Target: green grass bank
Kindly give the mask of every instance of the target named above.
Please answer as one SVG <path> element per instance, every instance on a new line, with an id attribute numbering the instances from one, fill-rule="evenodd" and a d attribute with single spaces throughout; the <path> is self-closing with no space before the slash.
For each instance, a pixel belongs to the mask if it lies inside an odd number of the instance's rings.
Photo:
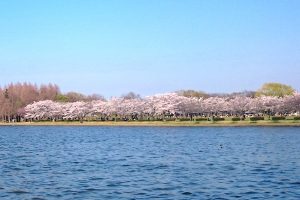
<path id="1" fill-rule="evenodd" d="M 300 120 L 275 120 L 277 121 L 270 120 L 248 121 L 247 120 L 243 121 L 233 121 L 226 120 L 222 121 L 116 121 L 118 122 L 112 121 L 86 121 L 82 122 L 76 121 L 62 121 L 54 122 L 50 121 L 28 122 L 20 122 L 8 123 L 0 122 L 0 126 L 147 126 L 168 127 L 225 127 L 258 126 L 274 126 L 278 127 L 283 126 L 295 126 L 300 127 Z"/>

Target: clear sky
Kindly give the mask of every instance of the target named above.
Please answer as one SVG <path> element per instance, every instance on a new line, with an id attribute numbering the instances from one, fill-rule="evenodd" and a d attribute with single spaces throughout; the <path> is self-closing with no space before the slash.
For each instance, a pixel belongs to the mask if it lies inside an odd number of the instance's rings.
<path id="1" fill-rule="evenodd" d="M 233 1 L 191 0 L 59 0 L 9 0 L 0 2 L 0 85 L 2 86 L 11 82 L 54 83 L 58 84 L 63 92 L 76 91 L 87 94 L 96 93 L 109 97 L 133 91 L 143 96 L 182 89 L 192 89 L 210 92 L 228 92 L 248 90 L 255 90 L 266 82 L 282 82 L 300 90 L 300 0 L 293 0 L 239 0 Z"/>

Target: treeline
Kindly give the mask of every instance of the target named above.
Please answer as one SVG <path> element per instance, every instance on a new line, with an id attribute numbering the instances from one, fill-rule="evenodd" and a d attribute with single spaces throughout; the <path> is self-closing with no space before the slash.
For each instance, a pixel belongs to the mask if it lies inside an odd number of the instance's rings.
<path id="1" fill-rule="evenodd" d="M 126 98 L 122 97 L 109 99 L 105 101 L 101 100 L 86 102 L 61 103 L 48 100 L 36 102 L 25 107 L 26 114 L 24 115 L 25 120 L 33 121 L 46 120 L 92 120 L 111 121 L 120 120 L 127 121 L 136 120 L 140 121 L 149 120 L 199 120 L 211 118 L 215 120 L 219 118 L 224 120 L 224 117 L 234 117 L 238 119 L 244 119 L 248 117 L 259 117 L 256 119 L 263 119 L 263 116 L 275 116 L 283 119 L 287 116 L 297 116 L 300 112 L 300 93 L 295 93 L 292 95 L 282 97 L 264 96 L 254 98 L 242 96 L 221 97 L 195 98 L 181 96 L 175 93 L 164 93 L 166 94 L 155 95 L 142 98 Z"/>
<path id="2" fill-rule="evenodd" d="M 216 97 L 233 97 L 238 96 L 251 97 L 251 98 L 264 96 L 283 97 L 292 95 L 296 92 L 294 88 L 288 85 L 283 84 L 279 83 L 264 83 L 261 88 L 256 91 L 251 91 L 235 92 L 227 94 L 227 93 L 223 94 L 217 93 L 206 93 L 202 91 L 188 90 L 180 90 L 176 92 L 179 95 L 187 97 L 203 98 Z"/>
<path id="3" fill-rule="evenodd" d="M 104 98 L 100 95 L 95 94 L 87 96 L 80 93 L 74 92 L 70 92 L 65 94 L 61 93 L 61 91 L 58 85 L 50 83 L 48 84 L 43 84 L 39 86 L 35 84 L 24 82 L 26 83 L 12 83 L 3 87 L 0 87 L 0 119 L 3 121 L 10 121 L 13 119 L 20 122 L 21 117 L 24 116 L 24 108 L 25 106 L 34 102 L 46 100 L 50 100 L 60 102 L 66 102 L 87 101 L 100 100 Z"/>
<path id="4" fill-rule="evenodd" d="M 60 120 L 70 120 L 88 118 L 92 118 L 104 120 L 115 119 L 135 120 L 146 119 L 163 119 L 168 118 L 177 119 L 178 117 L 189 118 L 196 116 L 200 117 L 217 116 L 235 116 L 240 117 L 246 115 L 254 115 L 258 116 L 263 115 L 299 115 L 300 111 L 300 94 L 295 91 L 292 87 L 278 83 L 270 83 L 264 84 L 258 91 L 249 91 L 226 94 L 209 94 L 204 92 L 192 90 L 181 90 L 174 93 L 168 93 L 144 97 L 131 92 L 120 97 L 116 97 L 106 100 L 103 96 L 94 94 L 87 96 L 83 94 L 75 92 L 71 92 L 64 94 L 60 91 L 60 88 L 55 84 L 38 85 L 29 83 L 18 83 L 14 84 L 10 84 L 0 89 L 0 120 L 9 122 L 12 121 L 49 119 Z"/>

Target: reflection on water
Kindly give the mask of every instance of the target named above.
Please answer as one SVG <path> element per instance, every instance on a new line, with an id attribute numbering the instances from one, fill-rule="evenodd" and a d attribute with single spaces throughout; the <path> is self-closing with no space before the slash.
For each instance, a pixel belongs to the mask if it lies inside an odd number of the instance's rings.
<path id="1" fill-rule="evenodd" d="M 0 199 L 130 199 L 234 199 L 238 198 L 249 199 L 300 199 L 300 128 L 203 128 L 199 127 L 193 128 L 124 127 L 0 127 Z"/>

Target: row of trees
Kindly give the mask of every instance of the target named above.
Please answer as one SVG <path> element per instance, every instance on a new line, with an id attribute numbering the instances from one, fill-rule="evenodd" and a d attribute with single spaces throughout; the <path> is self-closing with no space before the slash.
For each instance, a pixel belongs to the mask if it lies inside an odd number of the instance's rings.
<path id="1" fill-rule="evenodd" d="M 54 84 L 42 85 L 39 87 L 36 85 L 28 83 L 19 83 L 15 84 L 10 84 L 4 87 L 5 88 L 0 88 L 0 117 L 4 120 L 9 121 L 13 118 L 19 119 L 24 113 L 23 108 L 27 105 L 35 101 L 50 100 L 55 100 L 55 98 L 60 92 L 59 87 Z"/>
<path id="2" fill-rule="evenodd" d="M 294 89 L 289 86 L 278 83 L 270 83 L 264 84 L 257 92 L 248 91 L 239 93 L 225 94 L 208 94 L 200 91 L 188 90 L 182 90 L 172 93 L 151 96 L 144 98 L 137 94 L 131 92 L 120 97 L 107 100 L 102 95 L 93 95 L 87 96 L 76 92 L 62 93 L 57 85 L 51 84 L 38 86 L 34 84 L 26 83 L 19 83 L 15 84 L 10 84 L 0 89 L 0 119 L 4 121 L 27 119 L 82 119 L 86 117 L 93 118 L 101 118 L 105 120 L 115 118 L 131 119 L 170 118 L 200 116 L 201 115 L 243 115 L 251 113 L 256 114 L 282 114 L 299 112 L 299 96 Z"/>
<path id="3" fill-rule="evenodd" d="M 12 83 L 2 88 L 0 86 L 0 119 L 7 121 L 14 119 L 18 121 L 24 116 L 24 107 L 27 105 L 37 101 L 49 100 L 61 102 L 90 101 L 104 99 L 101 95 L 94 95 L 86 96 L 82 94 L 75 92 L 71 92 L 64 94 L 62 94 L 59 87 L 55 84 L 51 84 L 37 86 L 36 84 L 26 83 L 18 83 L 14 84 Z"/>
<path id="4" fill-rule="evenodd" d="M 261 88 L 256 91 L 250 91 L 236 92 L 229 94 L 209 94 L 202 91 L 188 90 L 180 90 L 176 92 L 180 95 L 187 97 L 205 98 L 214 97 L 226 97 L 243 96 L 252 97 L 269 96 L 282 97 L 292 95 L 295 93 L 295 89 L 288 85 L 283 84 L 279 83 L 264 83 Z"/>
<path id="5" fill-rule="evenodd" d="M 24 117 L 28 120 L 40 120 L 44 119 L 61 120 L 82 120 L 85 118 L 103 120 L 113 120 L 117 119 L 130 120 L 149 120 L 175 118 L 189 118 L 198 117 L 221 116 L 237 116 L 241 117 L 247 115 L 278 115 L 295 114 L 300 112 L 300 94 L 298 93 L 283 97 L 269 96 L 251 97 L 238 95 L 229 97 L 212 97 L 204 98 L 188 97 L 182 96 L 176 93 L 167 93 L 141 98 L 129 98 L 123 97 L 117 98 L 113 98 L 109 100 L 97 100 L 89 102 L 79 101 L 66 103 L 60 102 L 56 102 L 49 100 L 36 102 L 26 106 Z"/>

